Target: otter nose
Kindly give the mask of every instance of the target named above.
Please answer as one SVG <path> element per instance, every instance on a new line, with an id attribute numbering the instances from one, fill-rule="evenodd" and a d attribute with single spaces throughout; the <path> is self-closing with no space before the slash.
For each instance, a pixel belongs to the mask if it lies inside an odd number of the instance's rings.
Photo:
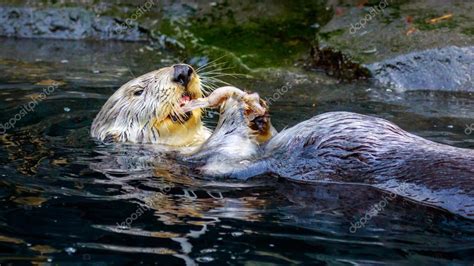
<path id="1" fill-rule="evenodd" d="M 181 84 L 186 87 L 188 84 L 190 80 L 193 70 L 190 66 L 183 64 L 177 64 L 179 65 L 174 65 L 173 81 Z"/>

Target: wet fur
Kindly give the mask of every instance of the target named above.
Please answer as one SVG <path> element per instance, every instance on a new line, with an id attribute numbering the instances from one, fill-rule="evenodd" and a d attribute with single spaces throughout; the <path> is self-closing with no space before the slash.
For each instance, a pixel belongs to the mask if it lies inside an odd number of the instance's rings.
<path id="1" fill-rule="evenodd" d="M 179 100 L 186 89 L 196 98 L 203 97 L 199 76 L 194 74 L 186 88 L 172 81 L 173 67 L 166 67 L 143 75 L 126 83 L 113 94 L 104 105 L 94 120 L 91 129 L 92 137 L 105 141 L 162 144 L 177 146 L 188 146 L 200 144 L 210 135 L 210 131 L 204 127 L 201 121 L 201 110 L 194 110 L 190 119 L 186 121 L 182 118 L 184 114 L 179 111 Z M 180 121 L 172 121 L 170 114 L 178 117 Z"/>
<path id="2" fill-rule="evenodd" d="M 474 218 L 474 150 L 457 148 L 433 142 L 409 133 L 389 121 L 379 118 L 348 112 L 331 112 L 316 116 L 281 132 L 262 145 L 251 142 L 252 136 L 247 133 L 243 112 L 237 112 L 238 103 L 226 104 L 217 129 L 205 144 L 196 158 L 200 159 L 203 164 L 202 171 L 204 175 L 245 179 L 261 174 L 273 174 L 290 180 L 308 183 L 318 182 L 362 183 L 401 195 L 417 201 L 445 209 L 469 218 Z M 399 189 L 403 183 L 406 189 Z"/>
<path id="3" fill-rule="evenodd" d="M 382 189 L 401 194 L 415 200 L 446 209 L 464 216 L 473 218 L 474 212 L 474 150 L 457 148 L 433 142 L 407 132 L 387 120 L 369 116 L 346 112 L 331 112 L 314 117 L 280 133 L 271 140 L 264 148 L 263 158 L 268 158 L 268 171 L 289 179 L 307 182 L 321 181 L 366 183 Z M 401 191 L 396 189 L 403 183 L 408 184 L 408 188 Z"/>

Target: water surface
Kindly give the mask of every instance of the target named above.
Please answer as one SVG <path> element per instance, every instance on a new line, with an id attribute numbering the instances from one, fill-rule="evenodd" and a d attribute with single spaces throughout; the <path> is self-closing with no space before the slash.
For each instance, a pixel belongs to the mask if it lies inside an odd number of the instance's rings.
<path id="1" fill-rule="evenodd" d="M 49 79 L 64 82 L 9 129 L 0 138 L 1 183 L 0 190 L 0 258 L 1 262 L 20 263 L 29 262 L 119 264 L 140 262 L 146 264 L 254 264 L 259 263 L 286 264 L 313 263 L 342 265 L 367 264 L 447 264 L 472 265 L 474 258 L 474 222 L 440 210 L 412 202 L 399 197 L 389 201 L 385 208 L 353 234 L 350 229 L 373 205 L 381 202 L 386 194 L 368 186 L 335 184 L 305 185 L 277 179 L 271 176 L 262 176 L 244 183 L 228 180 L 205 180 L 159 153 L 156 147 L 129 145 L 102 145 L 89 137 L 89 128 L 93 118 L 106 100 L 120 85 L 135 76 L 180 61 L 171 54 L 150 52 L 145 44 L 68 42 L 29 40 L 2 40 L 3 48 L 0 52 L 0 93 L 1 123 L 6 122 L 20 112 L 23 105 L 47 88 Z M 273 123 L 279 130 L 324 112 L 342 110 L 374 115 L 393 121 L 406 130 L 435 141 L 466 148 L 474 148 L 474 134 L 465 134 L 466 125 L 474 124 L 474 96 L 468 93 L 422 92 L 399 93 L 364 82 L 341 84 L 320 75 L 271 68 L 267 78 L 240 78 L 228 80 L 235 85 L 257 91 L 265 98 L 270 99 Z M 288 88 L 278 99 L 274 96 L 284 85 Z M 208 114 L 206 120 L 210 126 L 215 125 L 215 118 Z"/>

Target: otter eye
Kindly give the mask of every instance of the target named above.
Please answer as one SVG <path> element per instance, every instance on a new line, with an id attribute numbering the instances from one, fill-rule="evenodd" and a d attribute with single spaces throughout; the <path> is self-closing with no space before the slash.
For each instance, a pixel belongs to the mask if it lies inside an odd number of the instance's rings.
<path id="1" fill-rule="evenodd" d="M 143 90 L 138 90 L 134 92 L 134 96 L 138 96 L 142 95 L 142 94 L 144 90 L 142 89 Z"/>

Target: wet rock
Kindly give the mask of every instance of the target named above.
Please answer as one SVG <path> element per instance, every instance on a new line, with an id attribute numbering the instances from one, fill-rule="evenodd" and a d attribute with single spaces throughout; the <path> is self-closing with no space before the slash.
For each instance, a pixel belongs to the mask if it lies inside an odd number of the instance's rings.
<path id="1" fill-rule="evenodd" d="M 393 58 L 399 55 L 406 54 L 416 51 L 453 46 L 464 47 L 474 45 L 474 36 L 471 30 L 474 26 L 474 15 L 472 11 L 474 7 L 474 1 L 457 1 L 435 0 L 425 1 L 419 0 L 409 1 L 381 0 L 379 1 L 371 1 L 366 4 L 361 3 L 357 5 L 352 1 L 340 1 L 332 6 L 334 10 L 334 15 L 330 21 L 322 27 L 319 34 L 321 46 L 337 49 L 365 64 L 369 64 Z"/>
<path id="2" fill-rule="evenodd" d="M 28 38 L 76 39 L 113 40 L 136 41 L 145 41 L 149 39 L 149 35 L 148 31 L 136 25 L 129 25 L 120 20 L 113 18 L 104 16 L 100 17 L 91 12 L 81 8 L 43 8 L 45 9 L 26 7 L 0 7 L 0 36 Z"/>
<path id="3" fill-rule="evenodd" d="M 327 74 L 340 80 L 349 81 L 359 79 L 366 79 L 370 77 L 370 71 L 360 64 L 351 60 L 351 59 L 340 51 L 327 47 L 321 48 L 317 46 L 313 46 L 311 49 L 310 56 L 305 65 L 306 69 L 319 70 L 323 70 Z"/>
<path id="4" fill-rule="evenodd" d="M 341 0 L 339 1 L 330 1 L 334 12 L 332 19 L 322 27 L 318 35 L 318 39 L 321 47 L 328 47 L 335 51 L 340 51 L 344 56 L 369 68 L 376 79 L 385 84 L 390 84 L 402 90 L 473 90 L 472 82 L 468 76 L 472 76 L 472 48 L 452 48 L 456 47 L 471 47 L 474 43 L 474 36 L 472 32 L 474 18 L 473 15 L 474 1 L 446 1 L 437 0 L 423 1 L 419 0 L 409 1 L 388 0 L 360 1 L 356 4 L 352 1 Z"/>
<path id="5" fill-rule="evenodd" d="M 449 46 L 449 47 L 438 49 L 433 49 L 401 55 L 394 58 L 377 63 L 367 65 L 367 67 L 373 74 L 374 78 L 383 84 L 391 86 L 400 91 L 413 90 L 434 90 L 457 91 L 474 91 L 474 82 L 472 79 L 474 72 L 474 46 L 464 47 Z"/>

